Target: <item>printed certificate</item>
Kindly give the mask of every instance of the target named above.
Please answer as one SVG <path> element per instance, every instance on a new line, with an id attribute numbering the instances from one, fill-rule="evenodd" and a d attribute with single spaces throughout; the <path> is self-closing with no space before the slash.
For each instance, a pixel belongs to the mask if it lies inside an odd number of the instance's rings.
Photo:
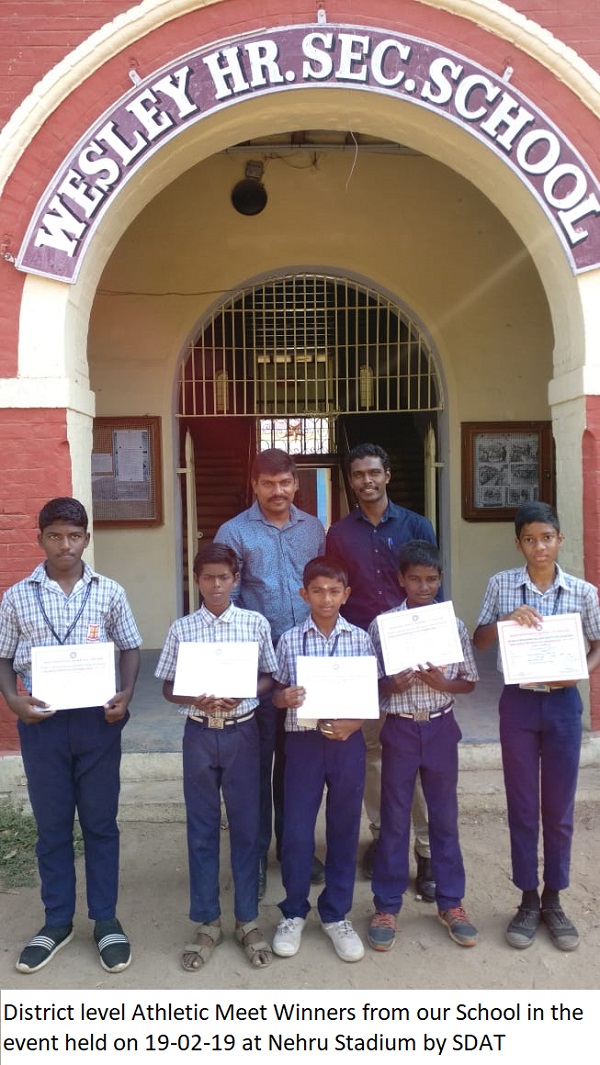
<path id="1" fill-rule="evenodd" d="M 194 698 L 204 694 L 222 698 L 254 698 L 257 694 L 259 644 L 255 642 L 180 642 L 173 688 L 174 694 Z"/>
<path id="2" fill-rule="evenodd" d="M 431 662 L 434 666 L 444 666 L 464 660 L 454 609 L 451 600 L 417 608 L 393 611 L 378 616 L 377 621 L 382 648 L 386 675 L 390 675 Z"/>
<path id="3" fill-rule="evenodd" d="M 297 685 L 304 687 L 306 691 L 305 701 L 298 711 L 298 723 L 307 727 L 316 727 L 316 721 L 323 718 L 374 719 L 379 717 L 377 661 L 374 655 L 359 656 L 297 656 Z"/>
<path id="4" fill-rule="evenodd" d="M 102 706 L 116 694 L 115 650 L 112 641 L 84 644 L 72 644 L 32 647 L 32 696 L 46 702 L 51 710 L 82 708 Z"/>
<path id="5" fill-rule="evenodd" d="M 544 616 L 538 629 L 522 626 L 513 621 L 498 622 L 498 636 L 505 684 L 530 684 L 579 680 L 588 677 L 585 643 L 579 613 Z"/>

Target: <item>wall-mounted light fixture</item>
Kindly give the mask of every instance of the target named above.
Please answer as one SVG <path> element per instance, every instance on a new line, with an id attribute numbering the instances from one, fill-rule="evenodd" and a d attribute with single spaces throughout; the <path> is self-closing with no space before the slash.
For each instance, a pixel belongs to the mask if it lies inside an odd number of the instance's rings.
<path id="1" fill-rule="evenodd" d="M 267 203 L 267 193 L 262 182 L 264 167 L 263 162 L 250 160 L 246 163 L 245 172 L 245 177 L 234 186 L 231 195 L 231 202 L 238 213 L 248 216 L 256 215 L 262 212 Z"/>

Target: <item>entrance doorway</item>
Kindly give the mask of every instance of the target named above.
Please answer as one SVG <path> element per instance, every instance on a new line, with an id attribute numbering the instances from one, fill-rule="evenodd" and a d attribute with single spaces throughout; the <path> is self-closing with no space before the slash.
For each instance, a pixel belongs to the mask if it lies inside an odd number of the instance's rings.
<path id="1" fill-rule="evenodd" d="M 184 571 L 189 569 L 198 540 L 210 541 L 221 524 L 252 503 L 249 471 L 255 452 L 276 446 L 294 453 L 300 472 L 299 507 L 320 516 L 326 526 L 354 506 L 345 475 L 344 459 L 351 447 L 368 440 L 381 444 L 390 455 L 393 474 L 389 496 L 397 502 L 430 517 L 437 524 L 436 492 L 429 490 L 425 456 L 437 431 L 437 413 L 443 406 L 441 384 L 432 350 L 420 328 L 399 305 L 375 290 L 338 276 L 300 273 L 274 277 L 236 292 L 210 314 L 181 363 L 178 416 L 180 424 L 182 471 L 187 471 L 184 495 Z M 188 596 L 193 592 L 185 574 Z"/>

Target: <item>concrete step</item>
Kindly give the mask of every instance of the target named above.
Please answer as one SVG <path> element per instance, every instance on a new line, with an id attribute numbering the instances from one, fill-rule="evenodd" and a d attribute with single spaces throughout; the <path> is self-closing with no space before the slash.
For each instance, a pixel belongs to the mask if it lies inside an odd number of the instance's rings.
<path id="1" fill-rule="evenodd" d="M 125 754 L 122 759 L 121 790 L 119 817 L 122 822 L 143 822 L 158 823 L 181 822 L 185 821 L 185 808 L 183 799 L 181 753 Z M 473 810 L 504 809 L 505 801 L 499 748 L 498 744 L 465 744 L 460 749 L 460 766 L 459 791 L 461 806 Z M 577 797 L 579 802 L 600 802 L 600 736 L 587 738 L 583 745 Z M 0 799 L 8 798 L 30 812 L 25 777 L 20 756 L 14 755 L 0 759 Z"/>

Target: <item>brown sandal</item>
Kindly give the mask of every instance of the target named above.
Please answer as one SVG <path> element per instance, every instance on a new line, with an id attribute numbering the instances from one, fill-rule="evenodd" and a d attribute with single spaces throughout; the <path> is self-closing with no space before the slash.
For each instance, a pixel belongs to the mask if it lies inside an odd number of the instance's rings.
<path id="1" fill-rule="evenodd" d="M 270 945 L 265 939 L 258 925 L 255 921 L 251 921 L 244 924 L 238 925 L 235 930 L 235 938 L 246 954 L 252 966 L 258 968 L 263 968 L 269 966 L 273 960 L 273 953 Z M 258 933 L 261 938 L 254 942 L 246 942 L 247 937 L 253 933 Z"/>
<path id="2" fill-rule="evenodd" d="M 222 930 L 220 926 L 205 924 L 200 923 L 197 927 L 196 932 L 196 942 L 192 944 L 188 944 L 183 948 L 181 960 L 182 968 L 188 972 L 197 972 L 206 965 L 210 958 L 216 945 L 222 941 Z M 185 959 L 186 955 L 193 955 L 200 960 L 198 965 L 186 964 Z M 202 935 L 206 936 L 211 942 L 210 943 L 198 943 L 198 937 Z"/>

